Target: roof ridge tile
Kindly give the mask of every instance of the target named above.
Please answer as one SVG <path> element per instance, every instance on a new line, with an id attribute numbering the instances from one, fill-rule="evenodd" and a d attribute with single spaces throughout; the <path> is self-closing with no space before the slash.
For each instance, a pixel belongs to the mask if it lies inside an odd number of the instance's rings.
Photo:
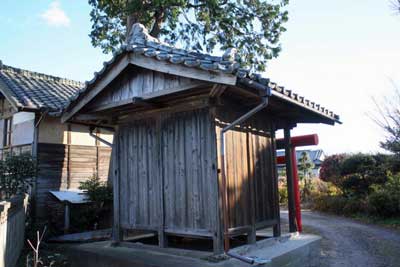
<path id="1" fill-rule="evenodd" d="M 58 82 L 65 85 L 80 86 L 84 86 L 84 83 L 70 79 L 65 78 L 46 74 L 19 68 L 14 67 L 7 65 L 6 65 L 1 62 L 0 65 L 0 71 L 8 72 L 9 73 L 21 75 L 25 76 L 29 78 L 33 78 L 50 81 L 54 82 Z"/>

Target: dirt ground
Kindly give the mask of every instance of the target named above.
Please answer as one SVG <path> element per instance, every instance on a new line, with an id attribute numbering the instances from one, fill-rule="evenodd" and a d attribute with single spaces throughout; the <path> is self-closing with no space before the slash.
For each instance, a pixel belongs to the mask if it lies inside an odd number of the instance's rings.
<path id="1" fill-rule="evenodd" d="M 304 211 L 302 214 L 304 232 L 316 234 L 322 236 L 322 247 L 319 259 L 312 265 L 325 267 L 400 267 L 400 232 L 395 230 L 388 229 L 372 225 L 363 224 L 350 219 L 309 211 Z M 287 212 L 283 211 L 281 215 L 283 222 L 287 222 Z"/>

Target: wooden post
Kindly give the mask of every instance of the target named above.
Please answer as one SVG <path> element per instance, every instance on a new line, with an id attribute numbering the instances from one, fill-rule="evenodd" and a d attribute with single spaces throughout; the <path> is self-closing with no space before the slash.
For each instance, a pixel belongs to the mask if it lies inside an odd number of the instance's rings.
<path id="1" fill-rule="evenodd" d="M 254 153 L 252 143 L 252 136 L 248 131 L 246 134 L 246 145 L 247 157 L 248 157 L 247 161 L 248 175 L 247 173 L 249 183 L 250 201 L 249 205 L 250 213 L 251 229 L 248 234 L 247 239 L 248 244 L 252 244 L 256 243 L 256 202 L 255 197 L 256 193 L 256 188 L 255 179 L 253 174 L 254 170 L 252 165 L 251 164 L 253 161 Z"/>
<path id="2" fill-rule="evenodd" d="M 275 125 L 272 125 L 271 130 L 271 141 L 273 157 L 272 163 L 273 177 L 273 182 L 274 180 L 273 187 L 275 208 L 275 218 L 277 219 L 277 223 L 273 227 L 273 237 L 277 237 L 281 236 L 280 213 L 279 192 L 279 184 L 278 180 L 279 178 L 277 166 L 277 156 L 276 152 L 277 148 L 276 146 Z"/>
<path id="3" fill-rule="evenodd" d="M 69 189 L 70 189 L 71 183 L 71 130 L 71 124 L 68 124 L 67 127 L 67 164 L 67 179 L 66 188 Z"/>
<path id="4" fill-rule="evenodd" d="M 292 233 L 297 231 L 295 216 L 296 212 L 295 206 L 294 183 L 294 175 L 293 171 L 292 158 L 291 156 L 293 147 L 291 143 L 290 128 L 286 126 L 284 130 L 285 148 L 286 170 L 287 181 L 288 201 L 289 228 L 289 231 Z"/>
<path id="5" fill-rule="evenodd" d="M 64 214 L 64 234 L 67 234 L 69 232 L 70 224 L 70 206 L 69 202 L 65 201 L 64 200 L 64 205 L 65 209 Z"/>
<path id="6" fill-rule="evenodd" d="M 159 247 L 163 248 L 168 246 L 168 240 L 164 230 L 165 223 L 164 192 L 164 186 L 163 163 L 163 155 L 164 151 L 162 139 L 162 128 L 163 118 L 160 114 L 156 119 L 156 137 L 157 143 L 155 147 L 155 154 L 157 157 L 157 163 L 156 163 L 158 175 L 159 189 L 159 205 L 160 210 L 159 219 L 159 227 L 158 231 L 159 243 Z"/>
<path id="7" fill-rule="evenodd" d="M 119 146 L 120 144 L 120 136 L 119 129 L 117 126 L 114 136 L 113 149 L 112 153 L 113 169 L 113 202 L 114 206 L 113 215 L 113 240 L 116 245 L 123 240 L 123 234 L 122 230 L 120 226 L 120 152 Z"/>

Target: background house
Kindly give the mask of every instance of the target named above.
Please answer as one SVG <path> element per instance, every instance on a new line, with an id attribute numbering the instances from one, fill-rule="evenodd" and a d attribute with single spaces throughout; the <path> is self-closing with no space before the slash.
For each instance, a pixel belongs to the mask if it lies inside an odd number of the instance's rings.
<path id="1" fill-rule="evenodd" d="M 312 171 L 312 177 L 319 177 L 319 173 L 320 171 L 321 165 L 325 158 L 325 155 L 322 149 L 316 149 L 312 150 L 310 149 L 306 150 L 302 149 L 300 150 L 296 150 L 296 154 L 297 166 L 299 166 L 299 160 L 302 156 L 303 152 L 304 152 L 308 154 L 310 159 L 314 165 L 314 167 Z M 278 164 L 278 168 L 281 172 L 285 169 L 285 165 L 283 164 Z M 278 150 L 280 151 L 277 151 L 277 156 L 284 156 L 285 154 L 286 153 L 282 150 Z"/>
<path id="2" fill-rule="evenodd" d="M 108 176 L 109 161 L 111 149 L 91 136 L 89 127 L 71 123 L 61 124 L 60 119 L 61 111 L 69 99 L 79 91 L 83 84 L 78 82 L 61 78 L 7 66 L 0 62 L 0 158 L 9 153 L 17 154 L 24 153 L 31 153 L 38 161 L 38 172 L 33 195 L 36 213 L 40 217 L 45 215 L 47 201 L 49 197 L 49 190 L 71 189 L 79 187 L 79 182 L 96 175 L 105 180 Z M 110 141 L 112 140 L 112 134 L 104 130 L 97 130 L 94 134 Z"/>

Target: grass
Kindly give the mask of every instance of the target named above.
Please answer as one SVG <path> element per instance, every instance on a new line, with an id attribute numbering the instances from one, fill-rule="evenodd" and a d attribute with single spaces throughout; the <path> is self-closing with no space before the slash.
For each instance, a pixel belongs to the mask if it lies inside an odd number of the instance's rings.
<path id="1" fill-rule="evenodd" d="M 356 215 L 348 216 L 349 217 L 359 221 L 370 224 L 373 224 L 393 229 L 400 230 L 400 217 L 385 218 L 369 216 L 364 214 L 354 214 Z"/>

